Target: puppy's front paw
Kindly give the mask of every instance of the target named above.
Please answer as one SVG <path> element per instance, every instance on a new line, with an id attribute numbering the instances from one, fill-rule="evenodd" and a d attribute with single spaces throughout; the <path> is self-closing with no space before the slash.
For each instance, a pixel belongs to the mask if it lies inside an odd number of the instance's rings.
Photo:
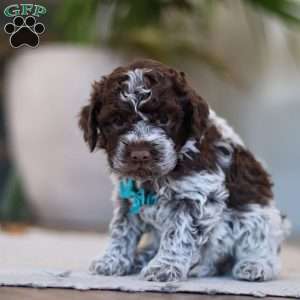
<path id="1" fill-rule="evenodd" d="M 186 276 L 184 276 L 183 272 L 177 267 L 173 265 L 164 263 L 158 263 L 152 262 L 143 269 L 141 275 L 142 273 L 143 278 L 149 281 L 166 282 L 175 281 L 179 281 L 185 279 Z"/>
<path id="2" fill-rule="evenodd" d="M 89 270 L 92 274 L 96 274 L 109 276 L 113 275 L 120 276 L 125 275 L 130 273 L 131 265 L 131 264 L 130 260 L 124 257 L 118 258 L 117 258 L 113 256 L 106 255 L 101 258 L 97 258 L 93 260 L 90 266 Z"/>

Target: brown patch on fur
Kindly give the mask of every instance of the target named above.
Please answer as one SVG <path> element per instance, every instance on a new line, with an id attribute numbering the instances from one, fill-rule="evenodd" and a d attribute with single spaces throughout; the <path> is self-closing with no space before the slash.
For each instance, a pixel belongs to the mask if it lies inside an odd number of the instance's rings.
<path id="1" fill-rule="evenodd" d="M 211 126 L 205 132 L 202 140 L 195 145 L 199 150 L 200 154 L 198 153 L 189 152 L 188 154 L 192 159 L 184 156 L 178 163 L 171 175 L 174 178 L 179 178 L 183 176 L 189 175 L 195 172 L 199 172 L 203 170 L 212 171 L 212 172 L 216 169 L 217 165 L 217 154 L 215 144 L 220 138 L 221 136 L 218 130 L 215 126 Z"/>
<path id="2" fill-rule="evenodd" d="M 238 208 L 246 204 L 255 203 L 263 205 L 268 205 L 273 196 L 272 189 L 272 183 L 269 175 L 249 151 L 244 149 L 241 147 L 237 147 L 234 152 L 231 165 L 228 170 L 226 176 L 226 184 L 230 194 L 228 202 L 228 206 L 232 208 Z"/>

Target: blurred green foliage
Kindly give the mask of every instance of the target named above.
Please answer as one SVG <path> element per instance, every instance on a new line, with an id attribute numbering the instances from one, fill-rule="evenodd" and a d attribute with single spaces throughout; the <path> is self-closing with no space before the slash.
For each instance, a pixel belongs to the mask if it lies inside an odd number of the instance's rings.
<path id="1" fill-rule="evenodd" d="M 131 31 L 137 32 L 152 28 L 161 30 L 162 32 L 168 27 L 165 18 L 172 18 L 172 26 L 177 23 L 174 13 L 179 13 L 189 20 L 196 16 L 205 20 L 218 5 L 226 5 L 227 0 L 152 0 L 148 1 L 134 0 L 88 0 L 84 1 L 78 0 L 66 0 L 61 2 L 57 19 L 55 20 L 59 27 L 63 29 L 63 35 L 65 39 L 80 42 L 92 42 L 98 40 L 103 40 L 108 43 L 112 40 L 116 40 L 116 37 L 121 38 L 120 42 L 124 40 L 124 36 L 130 35 Z M 300 24 L 300 1 L 296 0 L 243 0 L 241 1 L 251 5 L 255 8 L 279 17 L 283 20 Z M 97 25 L 109 26 L 110 33 L 106 36 L 99 36 L 97 30 Z M 109 17 L 109 24 L 102 24 L 97 22 L 97 17 Z M 181 20 L 181 25 L 184 25 L 183 20 Z M 185 31 L 185 36 L 189 33 Z M 201 33 L 200 28 L 197 29 Z"/>
<path id="2" fill-rule="evenodd" d="M 95 45 L 112 48 L 116 50 L 120 49 L 124 53 L 134 53 L 168 62 L 193 59 L 206 64 L 222 75 L 230 76 L 230 72 L 221 59 L 210 49 L 206 47 L 205 39 L 208 34 L 211 22 L 215 15 L 215 11 L 220 7 L 232 3 L 230 0 L 152 0 L 148 1 L 134 0 L 66 0 L 61 2 L 55 22 L 55 26 L 61 31 L 63 40 L 80 43 Z M 250 7 L 256 11 L 261 11 L 278 17 L 285 21 L 300 24 L 300 1 L 284 0 L 240 0 L 243 5 Z"/>
<path id="3" fill-rule="evenodd" d="M 217 69 L 218 73 L 225 73 L 226 69 L 221 60 L 214 54 L 206 49 L 201 40 L 193 38 L 197 32 L 191 32 L 191 27 L 203 33 L 203 28 L 207 27 L 208 16 L 212 13 L 213 4 L 219 2 L 215 0 L 190 1 L 186 0 L 153 0 L 149 1 L 133 0 L 88 0 L 84 1 L 76 0 L 67 0 L 61 3 L 57 16 L 54 22 L 57 28 L 63 28 L 62 35 L 62 39 L 66 41 L 81 43 L 86 44 L 99 45 L 123 51 L 121 53 L 133 53 L 157 59 L 166 62 L 170 62 L 183 57 L 187 60 L 191 58 L 207 63 L 210 66 Z"/>
<path id="4" fill-rule="evenodd" d="M 31 219 L 31 215 L 28 208 L 26 204 L 24 193 L 22 187 L 21 178 L 16 174 L 15 170 L 12 170 L 12 173 L 8 176 L 4 191 L 1 199 L 0 206 L 0 218 L 1 222 L 26 222 Z"/>
<path id="5" fill-rule="evenodd" d="M 247 2 L 248 2 L 256 8 L 272 14 L 282 19 L 283 21 L 291 23 L 300 24 L 300 1 L 298 0 L 243 0 Z"/>
<path id="6" fill-rule="evenodd" d="M 161 17 L 164 11 L 171 8 L 180 9 L 191 10 L 192 7 L 187 0 L 153 0 L 149 1 L 133 0 L 88 0 L 84 1 L 78 0 L 66 0 L 61 3 L 57 17 L 55 20 L 59 28 L 63 28 L 63 38 L 68 40 L 82 42 L 90 42 L 94 41 L 98 38 L 103 39 L 104 37 L 97 36 L 97 17 L 103 17 L 104 20 L 109 14 L 109 24 L 100 24 L 104 26 L 110 26 L 110 35 L 108 39 L 126 34 L 132 30 L 142 29 L 149 26 L 156 26 L 161 25 Z"/>

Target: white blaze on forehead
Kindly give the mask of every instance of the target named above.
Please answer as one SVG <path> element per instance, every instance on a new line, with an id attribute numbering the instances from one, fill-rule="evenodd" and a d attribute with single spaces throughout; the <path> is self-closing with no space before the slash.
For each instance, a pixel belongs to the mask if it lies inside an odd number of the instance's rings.
<path id="1" fill-rule="evenodd" d="M 145 120 L 146 118 L 142 113 L 138 111 L 138 106 L 150 100 L 151 96 L 151 89 L 147 88 L 144 81 L 144 74 L 151 71 L 150 69 L 135 69 L 127 72 L 129 79 L 123 83 L 126 85 L 126 89 L 121 92 L 120 94 L 120 98 L 124 101 L 128 102 L 132 104 L 135 111 L 138 114 Z M 144 97 L 140 97 L 143 95 L 150 95 L 144 99 Z"/>
<path id="2" fill-rule="evenodd" d="M 165 134 L 161 128 L 150 125 L 143 121 L 139 121 L 134 125 L 133 130 L 129 131 L 125 136 L 127 141 L 130 142 L 138 142 L 143 141 L 154 142 L 158 139 L 165 136 Z"/>

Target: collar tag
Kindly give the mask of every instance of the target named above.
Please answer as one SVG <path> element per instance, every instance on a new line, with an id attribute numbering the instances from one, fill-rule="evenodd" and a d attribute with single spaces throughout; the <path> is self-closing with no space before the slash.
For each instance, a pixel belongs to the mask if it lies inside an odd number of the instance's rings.
<path id="1" fill-rule="evenodd" d="M 128 200 L 131 204 L 129 212 L 133 214 L 137 214 L 141 211 L 142 206 L 147 205 L 151 206 L 157 203 L 157 198 L 155 194 L 153 193 L 146 193 L 145 189 L 141 188 L 136 188 L 135 180 L 131 179 L 124 179 L 120 181 L 119 190 L 119 196 L 121 200 Z"/>

